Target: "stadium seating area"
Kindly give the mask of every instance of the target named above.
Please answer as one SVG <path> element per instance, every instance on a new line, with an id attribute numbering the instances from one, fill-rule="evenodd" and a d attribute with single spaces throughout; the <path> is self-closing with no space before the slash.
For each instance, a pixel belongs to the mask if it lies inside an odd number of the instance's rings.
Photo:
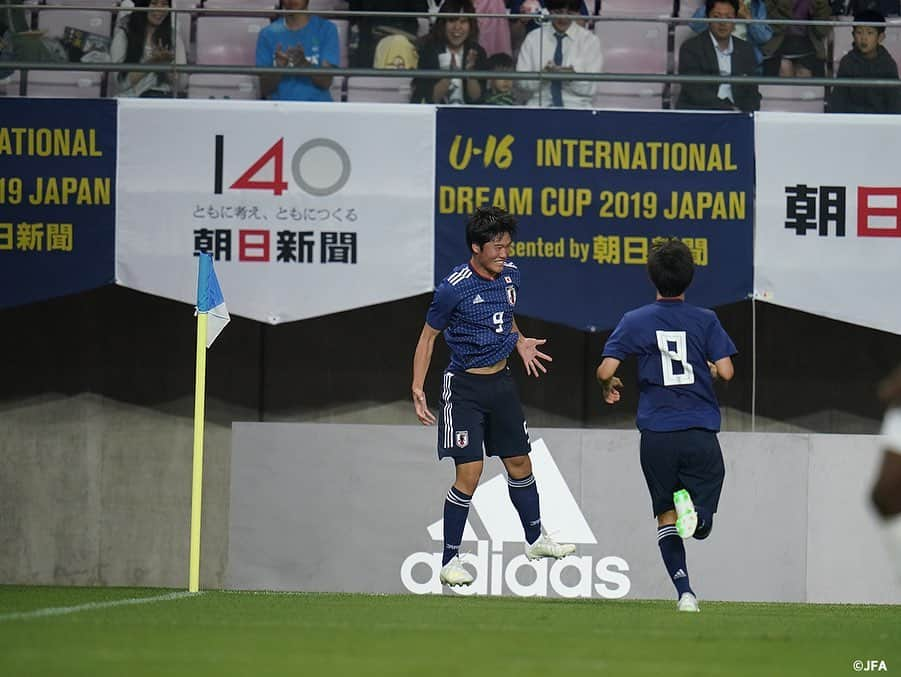
<path id="1" fill-rule="evenodd" d="M 699 0 L 603 0 L 598 18 L 592 28 L 602 41 L 605 73 L 656 74 L 677 72 L 679 47 L 692 33 L 685 21 L 703 3 Z M 188 63 L 204 65 L 253 65 L 258 32 L 271 20 L 267 16 L 207 14 L 196 10 L 275 10 L 277 0 L 173 0 L 173 7 L 178 10 L 174 23 L 188 48 Z M 0 96 L 91 97 L 114 95 L 110 75 L 96 72 L 56 71 L 31 71 L 24 77 L 17 71 L 0 82 Z M 52 0 L 53 5 L 68 5 L 72 9 L 33 11 L 31 24 L 49 37 L 60 37 L 67 26 L 106 36 L 112 35 L 118 13 L 85 8 L 119 4 L 114 0 Z M 649 82 L 604 82 L 593 100 L 597 108 L 654 109 L 669 108 L 679 87 Z M 331 92 L 336 101 L 363 102 L 407 102 L 411 81 L 405 78 L 372 76 L 335 77 Z M 249 75 L 191 74 L 186 94 L 190 98 L 254 99 L 259 97 L 257 78 Z M 825 88 L 770 85 L 761 87 L 763 110 L 822 112 Z M 901 19 L 890 19 L 884 46 L 901 63 Z M 833 65 L 851 48 L 851 27 L 834 30 Z M 340 66 L 348 66 L 349 22 L 344 18 L 333 18 L 342 48 Z M 346 0 L 311 0 L 309 9 L 325 13 L 348 9 Z M 51 4 L 50 0 L 28 0 L 27 5 Z M 426 33 L 429 23 L 422 19 L 419 33 Z"/>

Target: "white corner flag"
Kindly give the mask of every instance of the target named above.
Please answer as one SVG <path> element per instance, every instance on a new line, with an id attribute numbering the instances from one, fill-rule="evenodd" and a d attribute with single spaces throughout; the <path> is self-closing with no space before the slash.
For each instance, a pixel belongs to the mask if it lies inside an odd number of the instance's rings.
<path id="1" fill-rule="evenodd" d="M 196 313 L 197 319 L 196 372 L 192 483 L 190 543 L 189 574 L 189 592 L 199 592 L 200 559 L 200 542 L 202 494 L 205 388 L 206 352 L 230 319 L 221 289 L 214 271 L 212 255 L 202 252 L 199 256 L 199 264 Z"/>
<path id="2" fill-rule="evenodd" d="M 209 348 L 230 320 L 225 301 L 214 270 L 212 257 L 209 253 L 203 252 L 199 255 L 199 269 L 197 295 L 197 314 L 208 314 L 206 347 Z"/>

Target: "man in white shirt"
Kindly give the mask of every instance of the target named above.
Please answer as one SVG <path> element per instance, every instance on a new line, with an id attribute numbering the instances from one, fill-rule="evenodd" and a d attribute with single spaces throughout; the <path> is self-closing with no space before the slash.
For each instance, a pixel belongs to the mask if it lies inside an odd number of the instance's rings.
<path id="1" fill-rule="evenodd" d="M 548 22 L 542 24 L 540 29 L 531 31 L 526 37 L 521 47 L 516 67 L 517 71 L 557 73 L 601 73 L 603 59 L 600 40 L 595 34 L 574 22 L 580 11 L 581 0 L 546 0 L 545 6 L 549 13 Z M 519 80 L 519 88 L 529 94 L 528 105 L 546 107 L 586 108 L 591 107 L 597 83 L 593 81 L 577 80 Z"/>

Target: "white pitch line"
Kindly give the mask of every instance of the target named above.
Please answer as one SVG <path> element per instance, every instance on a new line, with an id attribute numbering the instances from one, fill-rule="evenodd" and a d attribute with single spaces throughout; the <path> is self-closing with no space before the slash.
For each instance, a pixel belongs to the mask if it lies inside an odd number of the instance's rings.
<path id="1" fill-rule="evenodd" d="M 176 600 L 181 598 L 197 596 L 203 592 L 194 593 L 184 591 L 151 597 L 131 598 L 101 602 L 93 602 L 73 606 L 44 608 L 31 611 L 0 614 L 0 622 L 18 620 L 25 620 L 36 618 L 58 616 L 99 609 L 115 607 Z"/>

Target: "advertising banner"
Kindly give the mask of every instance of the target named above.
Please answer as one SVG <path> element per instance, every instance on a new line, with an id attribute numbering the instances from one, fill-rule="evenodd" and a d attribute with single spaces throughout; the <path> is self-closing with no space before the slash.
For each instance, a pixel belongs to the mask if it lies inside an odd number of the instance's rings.
<path id="1" fill-rule="evenodd" d="M 114 258 L 117 132 L 116 127 L 116 102 L 108 100 L 67 100 L 10 98 L 0 100 L 0 307 L 14 306 L 90 289 L 112 282 L 114 277 Z"/>
<path id="2" fill-rule="evenodd" d="M 714 306 L 741 300 L 751 293 L 753 273 L 753 121 L 749 115 L 556 110 L 520 110 L 440 108 L 437 120 L 435 205 L 436 217 L 436 284 L 456 265 L 469 259 L 463 224 L 476 206 L 499 205 L 517 216 L 521 224 L 511 258 L 522 270 L 523 280 L 516 312 L 586 330 L 612 329 L 625 311 L 654 300 L 654 292 L 646 273 L 647 252 L 657 238 L 677 237 L 687 242 L 698 268 L 688 299 L 697 305 Z"/>
<path id="3" fill-rule="evenodd" d="M 432 193 L 434 184 L 434 108 L 428 107 L 222 101 L 120 101 L 121 139 L 116 276 L 121 285 L 193 304 L 196 291 L 197 253 L 208 250 L 212 255 L 231 314 L 276 324 L 399 299 L 430 291 L 433 279 Z"/>
<path id="4" fill-rule="evenodd" d="M 895 333 L 901 333 L 901 298 L 891 280 L 897 279 L 901 257 L 901 177 L 897 170 L 897 158 L 901 152 L 898 117 L 894 116 L 827 115 L 823 116 L 762 113 L 757 118 L 757 192 L 755 294 L 760 300 L 811 313 Z"/>
<path id="5" fill-rule="evenodd" d="M 476 579 L 470 587 L 447 588 L 439 582 L 443 545 L 443 504 L 454 475 L 452 462 L 435 460 L 436 429 L 416 426 L 268 423 L 233 424 L 226 588 L 339 592 L 533 596 L 595 599 L 658 598 L 675 600 L 675 590 L 663 566 L 656 540 L 657 526 L 639 460 L 639 432 L 632 430 L 531 429 L 531 460 L 540 498 L 542 527 L 558 541 L 576 544 L 576 553 L 561 560 L 529 560 L 524 556 L 523 526 L 509 499 L 506 474 L 500 461 L 488 458 L 468 512 L 459 556 Z M 708 600 L 855 603 L 899 603 L 901 588 L 894 585 L 892 561 L 870 507 L 868 489 L 881 459 L 880 436 L 723 433 L 720 437 L 726 468 L 724 487 L 710 538 L 685 540 L 690 579 L 703 604 Z M 831 521 L 807 519 L 840 494 L 846 499 Z M 761 501 L 761 482 L 779 501 Z M 835 548 L 835 533 L 843 533 L 843 547 Z"/>

